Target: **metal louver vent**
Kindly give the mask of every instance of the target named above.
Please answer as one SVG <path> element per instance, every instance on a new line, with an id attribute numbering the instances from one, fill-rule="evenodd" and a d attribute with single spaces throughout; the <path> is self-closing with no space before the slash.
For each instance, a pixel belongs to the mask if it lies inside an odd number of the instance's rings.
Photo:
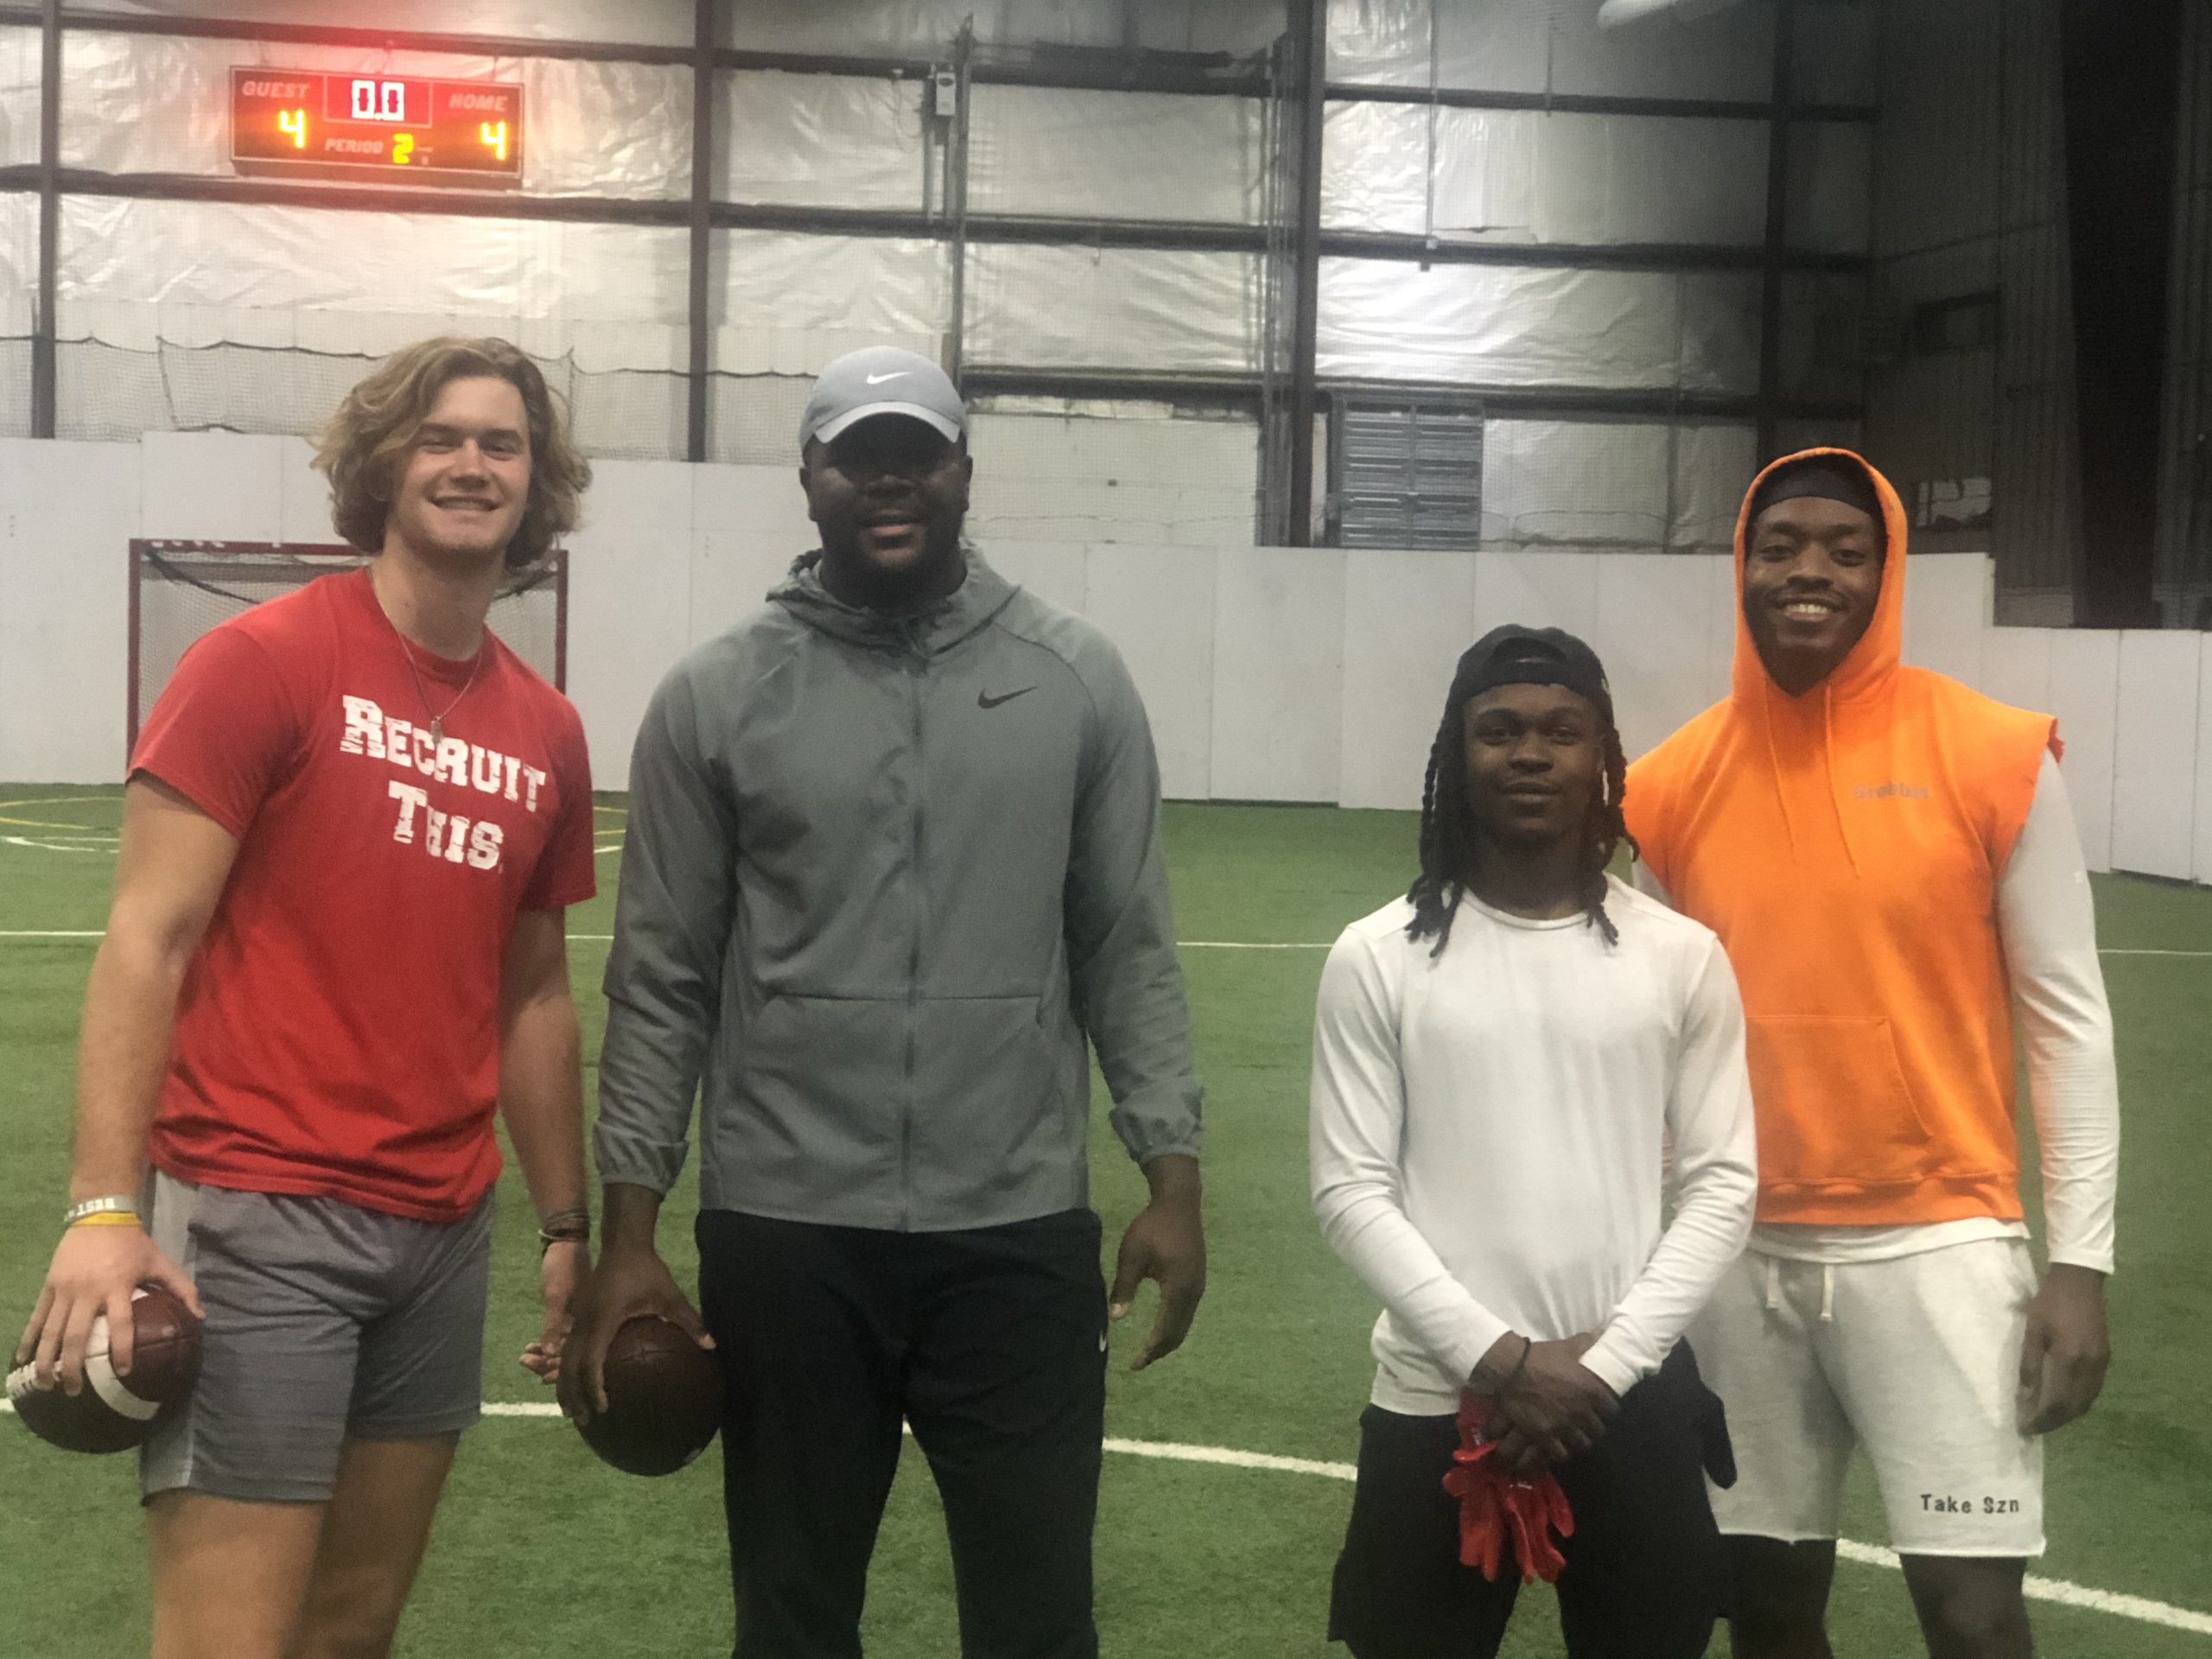
<path id="1" fill-rule="evenodd" d="M 1483 427 L 1482 405 L 1473 401 L 1397 403 L 1342 397 L 1336 401 L 1334 440 L 1330 446 L 1332 502 L 1339 546 L 1452 550 L 1474 549 L 1480 540 Z"/>

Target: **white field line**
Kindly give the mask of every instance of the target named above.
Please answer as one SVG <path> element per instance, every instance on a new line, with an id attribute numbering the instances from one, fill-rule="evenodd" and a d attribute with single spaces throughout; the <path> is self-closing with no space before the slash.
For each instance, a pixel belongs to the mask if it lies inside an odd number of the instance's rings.
<path id="1" fill-rule="evenodd" d="M 2137 1596 L 2108 1592 L 2030 1574 L 2023 1584 L 2027 1598 L 2199 1634 L 2212 1635 L 2212 1615 Z M 1350 1483 L 1357 1477 L 1353 1464 L 1294 1458 L 1209 1446 L 1108 1438 L 1103 1443 L 1105 1452 L 1147 1459 L 1321 1477 Z M 559 1406 L 549 1402 L 486 1402 L 481 1408 L 486 1417 L 546 1420 L 561 1416 Z M 1892 1550 L 1847 1539 L 1837 1541 L 1841 1558 L 1859 1564 L 1901 1571 L 1899 1557 Z M 13 1409 L 0 1400 L 0 1411 Z"/>

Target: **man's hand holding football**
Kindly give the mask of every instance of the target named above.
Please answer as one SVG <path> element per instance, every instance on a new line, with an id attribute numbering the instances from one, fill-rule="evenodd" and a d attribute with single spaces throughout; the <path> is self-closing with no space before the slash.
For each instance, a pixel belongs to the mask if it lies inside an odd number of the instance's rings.
<path id="1" fill-rule="evenodd" d="M 605 1187 L 602 1212 L 605 1242 L 601 1257 L 573 1298 L 574 1321 L 563 1347 L 569 1363 L 557 1365 L 558 1399 L 565 1414 L 580 1425 L 608 1408 L 603 1378 L 604 1357 L 615 1333 L 632 1318 L 650 1316 L 665 1319 L 686 1332 L 704 1350 L 715 1346 L 702 1317 L 682 1291 L 652 1242 L 661 1195 L 641 1186 L 611 1182 Z"/>

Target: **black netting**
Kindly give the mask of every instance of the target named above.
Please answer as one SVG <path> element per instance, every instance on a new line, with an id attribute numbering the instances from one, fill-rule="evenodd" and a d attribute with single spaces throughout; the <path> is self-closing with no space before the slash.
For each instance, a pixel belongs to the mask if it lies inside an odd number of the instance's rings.
<path id="1" fill-rule="evenodd" d="M 269 599 L 294 590 L 319 576 L 364 565 L 365 556 L 344 546 L 283 547 L 267 543 L 144 542 L 132 543 L 133 620 L 131 640 L 130 729 L 134 734 L 188 648 L 205 632 Z M 511 575 L 493 606 L 488 620 L 493 632 L 547 681 L 559 686 L 564 677 L 566 551 L 558 549 L 549 561 Z"/>

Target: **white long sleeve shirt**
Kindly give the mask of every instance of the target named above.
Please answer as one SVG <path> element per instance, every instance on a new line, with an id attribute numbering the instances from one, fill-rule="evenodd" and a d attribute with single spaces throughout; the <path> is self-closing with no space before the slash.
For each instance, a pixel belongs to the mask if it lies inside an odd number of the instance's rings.
<path id="1" fill-rule="evenodd" d="M 1998 880 L 1995 920 L 2019 1024 L 2040 1149 L 2049 1261 L 2111 1273 L 2114 1263 L 2120 1119 L 2113 1025 L 2098 954 L 2091 890 L 2075 819 L 2059 764 L 2046 753 L 2026 817 Z M 1760 1224 L 1751 1247 L 1769 1255 L 1834 1265 L 1894 1258 L 1981 1238 L 2028 1236 L 2022 1221 L 1979 1217 L 1931 1224 L 1866 1227 Z M 1669 897 L 1645 866 L 1636 867 L 1637 888 L 1666 904 Z"/>
<path id="2" fill-rule="evenodd" d="M 1405 937 L 1413 906 L 1402 899 L 1347 927 L 1330 953 L 1318 999 L 1310 1116 L 1313 1196 L 1325 1237 L 1384 1305 L 1373 1335 L 1376 1405 L 1409 1415 L 1451 1413 L 1482 1356 L 1509 1330 L 1541 1340 L 1602 1330 L 1583 1363 L 1619 1394 L 1656 1370 L 1746 1242 L 1756 1195 L 1756 1165 L 1741 1005 L 1726 957 L 1709 930 L 1615 881 L 1605 899 L 1620 942 L 1609 947 L 1586 916 L 1530 921 L 1463 898 L 1444 955 Z M 1676 1183 L 1675 1216 L 1662 1227 L 1662 1165 L 1670 1143 Z"/>

